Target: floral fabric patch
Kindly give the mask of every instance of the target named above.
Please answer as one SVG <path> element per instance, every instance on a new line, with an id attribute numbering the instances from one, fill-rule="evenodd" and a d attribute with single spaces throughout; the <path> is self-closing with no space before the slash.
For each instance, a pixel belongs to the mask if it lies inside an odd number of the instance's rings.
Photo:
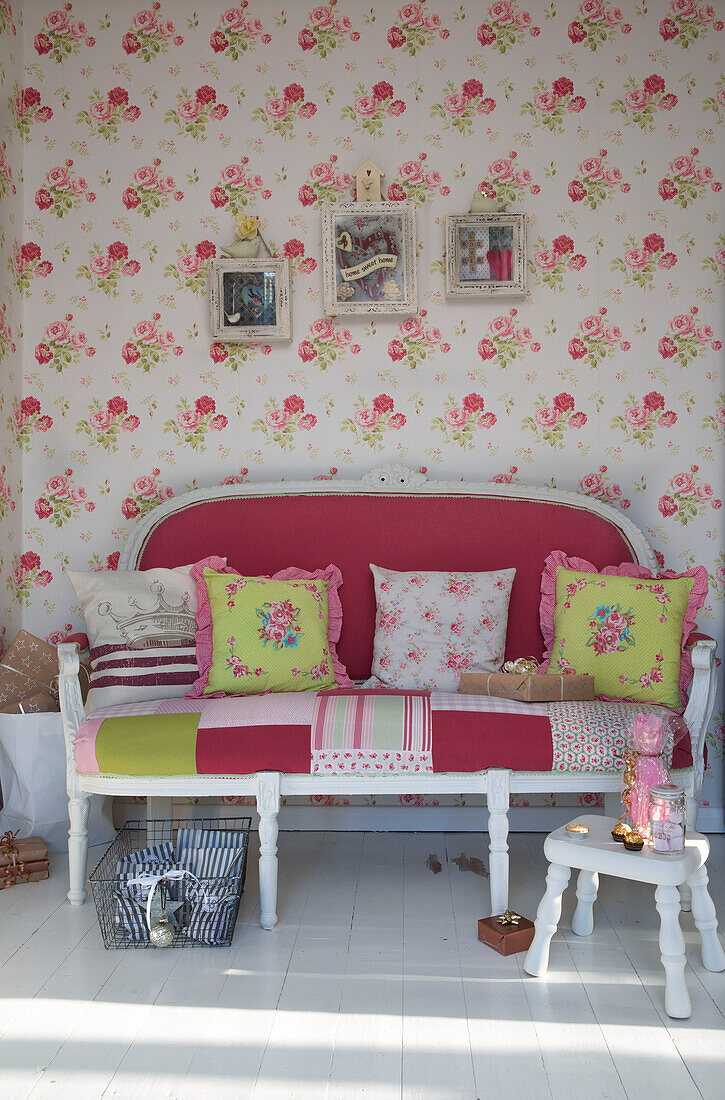
<path id="1" fill-rule="evenodd" d="M 476 573 L 436 572 L 398 572 L 371 565 L 375 583 L 377 609 L 372 674 L 386 685 L 401 689 L 457 691 L 461 673 L 469 670 L 498 671 L 504 659 L 509 599 L 516 569 Z"/>
<path id="2" fill-rule="evenodd" d="M 281 581 L 262 577 L 243 577 L 205 569 L 204 573 L 212 619 L 213 655 L 208 681 L 203 694 L 260 694 L 267 691 L 291 692 L 321 689 L 335 686 L 335 677 L 328 639 L 328 612 L 327 581 L 319 579 Z"/>
<path id="3" fill-rule="evenodd" d="M 665 705 L 679 709 L 682 705 L 679 685 L 683 624 L 694 580 L 690 578 L 649 580 L 633 577 L 577 572 L 559 566 L 556 575 L 556 607 L 554 613 L 554 640 L 548 671 L 594 675 L 596 695 Z"/>

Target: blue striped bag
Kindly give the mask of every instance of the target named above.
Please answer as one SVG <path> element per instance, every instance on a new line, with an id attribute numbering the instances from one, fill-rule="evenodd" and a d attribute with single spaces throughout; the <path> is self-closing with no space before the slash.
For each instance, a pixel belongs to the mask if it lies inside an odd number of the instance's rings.
<path id="1" fill-rule="evenodd" d="M 238 898 L 236 891 L 232 889 L 216 893 L 190 889 L 188 893 L 190 897 L 195 893 L 188 922 L 184 934 L 192 940 L 209 945 L 217 945 L 229 938 Z"/>

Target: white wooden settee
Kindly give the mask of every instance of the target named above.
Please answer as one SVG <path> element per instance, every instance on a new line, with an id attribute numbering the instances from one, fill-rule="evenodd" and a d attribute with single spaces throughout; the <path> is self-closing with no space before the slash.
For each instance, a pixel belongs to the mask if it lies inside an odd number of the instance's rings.
<path id="1" fill-rule="evenodd" d="M 342 570 L 343 631 L 337 651 L 353 679 L 364 680 L 370 673 L 375 607 L 370 562 L 394 569 L 482 570 L 517 567 L 509 614 L 507 657 L 543 654 L 539 620 L 539 585 L 545 557 L 555 548 L 593 562 L 597 568 L 630 560 L 656 570 L 655 556 L 641 531 L 617 509 L 582 494 L 509 484 L 436 482 L 402 465 L 378 467 L 360 481 L 319 481 L 223 486 L 187 493 L 160 505 L 138 523 L 121 554 L 119 570 L 183 565 L 211 554 L 226 555 L 231 565 L 248 575 L 269 574 L 290 565 L 312 570 L 333 563 Z M 622 790 L 619 775 L 545 769 L 535 770 L 482 764 L 475 770 L 406 775 L 322 775 L 262 769 L 248 774 L 207 774 L 152 776 L 83 773 L 77 769 L 74 741 L 85 716 L 78 678 L 77 646 L 59 645 L 61 707 L 66 741 L 69 812 L 70 903 L 84 903 L 90 798 L 94 795 L 147 796 L 149 816 L 169 816 L 173 797 L 255 796 L 259 814 L 261 925 L 270 930 L 276 922 L 278 813 L 282 796 L 332 794 L 477 794 L 486 796 L 489 818 L 491 912 L 502 912 L 508 904 L 508 815 L 510 794 L 585 792 L 603 793 L 611 814 Z M 690 731 L 692 764 L 675 772 L 673 777 L 687 788 L 694 813 L 703 778 L 705 733 L 715 700 L 715 642 L 706 638 L 691 646 L 694 671 L 685 718 Z"/>

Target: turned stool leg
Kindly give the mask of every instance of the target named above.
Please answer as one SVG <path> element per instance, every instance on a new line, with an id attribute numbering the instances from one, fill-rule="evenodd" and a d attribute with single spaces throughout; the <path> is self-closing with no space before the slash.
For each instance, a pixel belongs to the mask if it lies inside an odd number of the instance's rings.
<path id="1" fill-rule="evenodd" d="M 546 890 L 537 910 L 534 939 L 524 960 L 524 970 L 532 976 L 540 976 L 547 971 L 549 959 L 550 942 L 557 928 L 561 913 L 563 893 L 569 881 L 571 868 L 553 863 L 549 866 L 546 882 Z"/>
<path id="2" fill-rule="evenodd" d="M 599 881 L 598 873 L 594 871 L 581 870 L 578 876 L 576 893 L 577 899 L 577 906 L 572 921 L 572 931 L 579 936 L 589 936 L 594 929 L 593 906 L 597 897 Z"/>
<path id="3" fill-rule="evenodd" d="M 718 937 L 717 931 L 718 925 L 715 907 L 707 889 L 708 877 L 705 864 L 688 881 L 692 891 L 692 908 L 694 920 L 701 937 L 702 964 L 708 971 L 718 972 L 725 970 L 725 953 Z"/>
<path id="4" fill-rule="evenodd" d="M 662 963 L 665 970 L 665 1008 L 668 1015 L 675 1018 L 688 1018 L 691 1014 L 691 1004 L 684 977 L 685 966 L 684 939 L 679 923 L 680 899 L 678 890 L 676 886 L 658 885 L 655 894 L 656 905 L 660 918 L 660 926 L 659 943 Z"/>

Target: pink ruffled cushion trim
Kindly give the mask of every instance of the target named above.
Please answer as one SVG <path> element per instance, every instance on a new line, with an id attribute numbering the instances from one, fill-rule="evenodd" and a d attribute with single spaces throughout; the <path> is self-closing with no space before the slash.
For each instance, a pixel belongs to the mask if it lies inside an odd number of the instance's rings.
<path id="1" fill-rule="evenodd" d="M 274 574 L 272 579 L 284 581 L 297 580 L 327 580 L 328 606 L 328 642 L 337 688 L 353 688 L 354 684 L 337 654 L 336 646 L 341 634 L 343 614 L 339 591 L 343 581 L 342 574 L 338 567 L 331 564 L 326 568 L 310 572 L 292 566 Z M 191 574 L 196 583 L 198 607 L 196 617 L 197 626 L 196 653 L 199 676 L 186 698 L 202 697 L 207 686 L 213 655 L 213 638 L 211 610 L 203 570 L 209 561 L 199 563 L 192 568 Z M 226 565 L 225 559 L 213 559 L 223 562 L 222 566 L 210 565 L 216 572 L 239 575 L 238 570 Z M 224 693 L 220 692 L 208 697 L 223 697 Z"/>
<path id="2" fill-rule="evenodd" d="M 682 573 L 666 570 L 654 572 L 634 562 L 624 562 L 617 566 L 609 566 L 599 569 L 584 559 L 567 556 L 563 550 L 551 551 L 546 560 L 541 582 L 540 624 L 545 646 L 545 651 L 539 671 L 544 672 L 548 670 L 555 638 L 554 623 L 554 613 L 556 605 L 556 586 L 557 568 L 562 567 L 573 571 L 656 580 L 667 579 L 693 578 L 693 583 L 683 623 L 680 675 L 680 689 L 683 707 L 687 699 L 687 691 L 693 675 L 691 656 L 686 648 L 691 633 L 696 630 L 696 617 L 706 598 L 708 590 L 708 575 L 705 567 L 699 566 Z"/>

